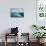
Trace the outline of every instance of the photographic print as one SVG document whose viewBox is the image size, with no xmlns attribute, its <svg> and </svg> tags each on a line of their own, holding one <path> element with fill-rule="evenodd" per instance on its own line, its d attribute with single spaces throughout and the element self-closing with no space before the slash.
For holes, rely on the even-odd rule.
<svg viewBox="0 0 46 46">
<path fill-rule="evenodd" d="M 10 16 L 13 17 L 24 17 L 24 9 L 22 8 L 11 8 L 10 11 Z"/>
<path fill-rule="evenodd" d="M 46 0 L 37 0 L 37 15 L 39 18 L 43 18 L 46 17 Z"/>
</svg>

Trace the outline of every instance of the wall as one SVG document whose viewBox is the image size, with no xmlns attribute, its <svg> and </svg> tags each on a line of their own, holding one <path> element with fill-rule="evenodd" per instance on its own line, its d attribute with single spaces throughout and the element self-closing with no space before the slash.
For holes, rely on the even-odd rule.
<svg viewBox="0 0 46 46">
<path fill-rule="evenodd" d="M 33 24 L 36 24 L 36 0 L 0 0 L 0 34 L 2 34 L 6 32 L 10 32 L 8 29 L 12 27 L 14 27 L 18 26 L 19 28 L 19 32 L 30 32 L 31 37 L 32 35 L 32 29 L 29 27 Z M 24 18 L 11 18 L 10 15 L 10 8 L 24 8 Z"/>
</svg>

